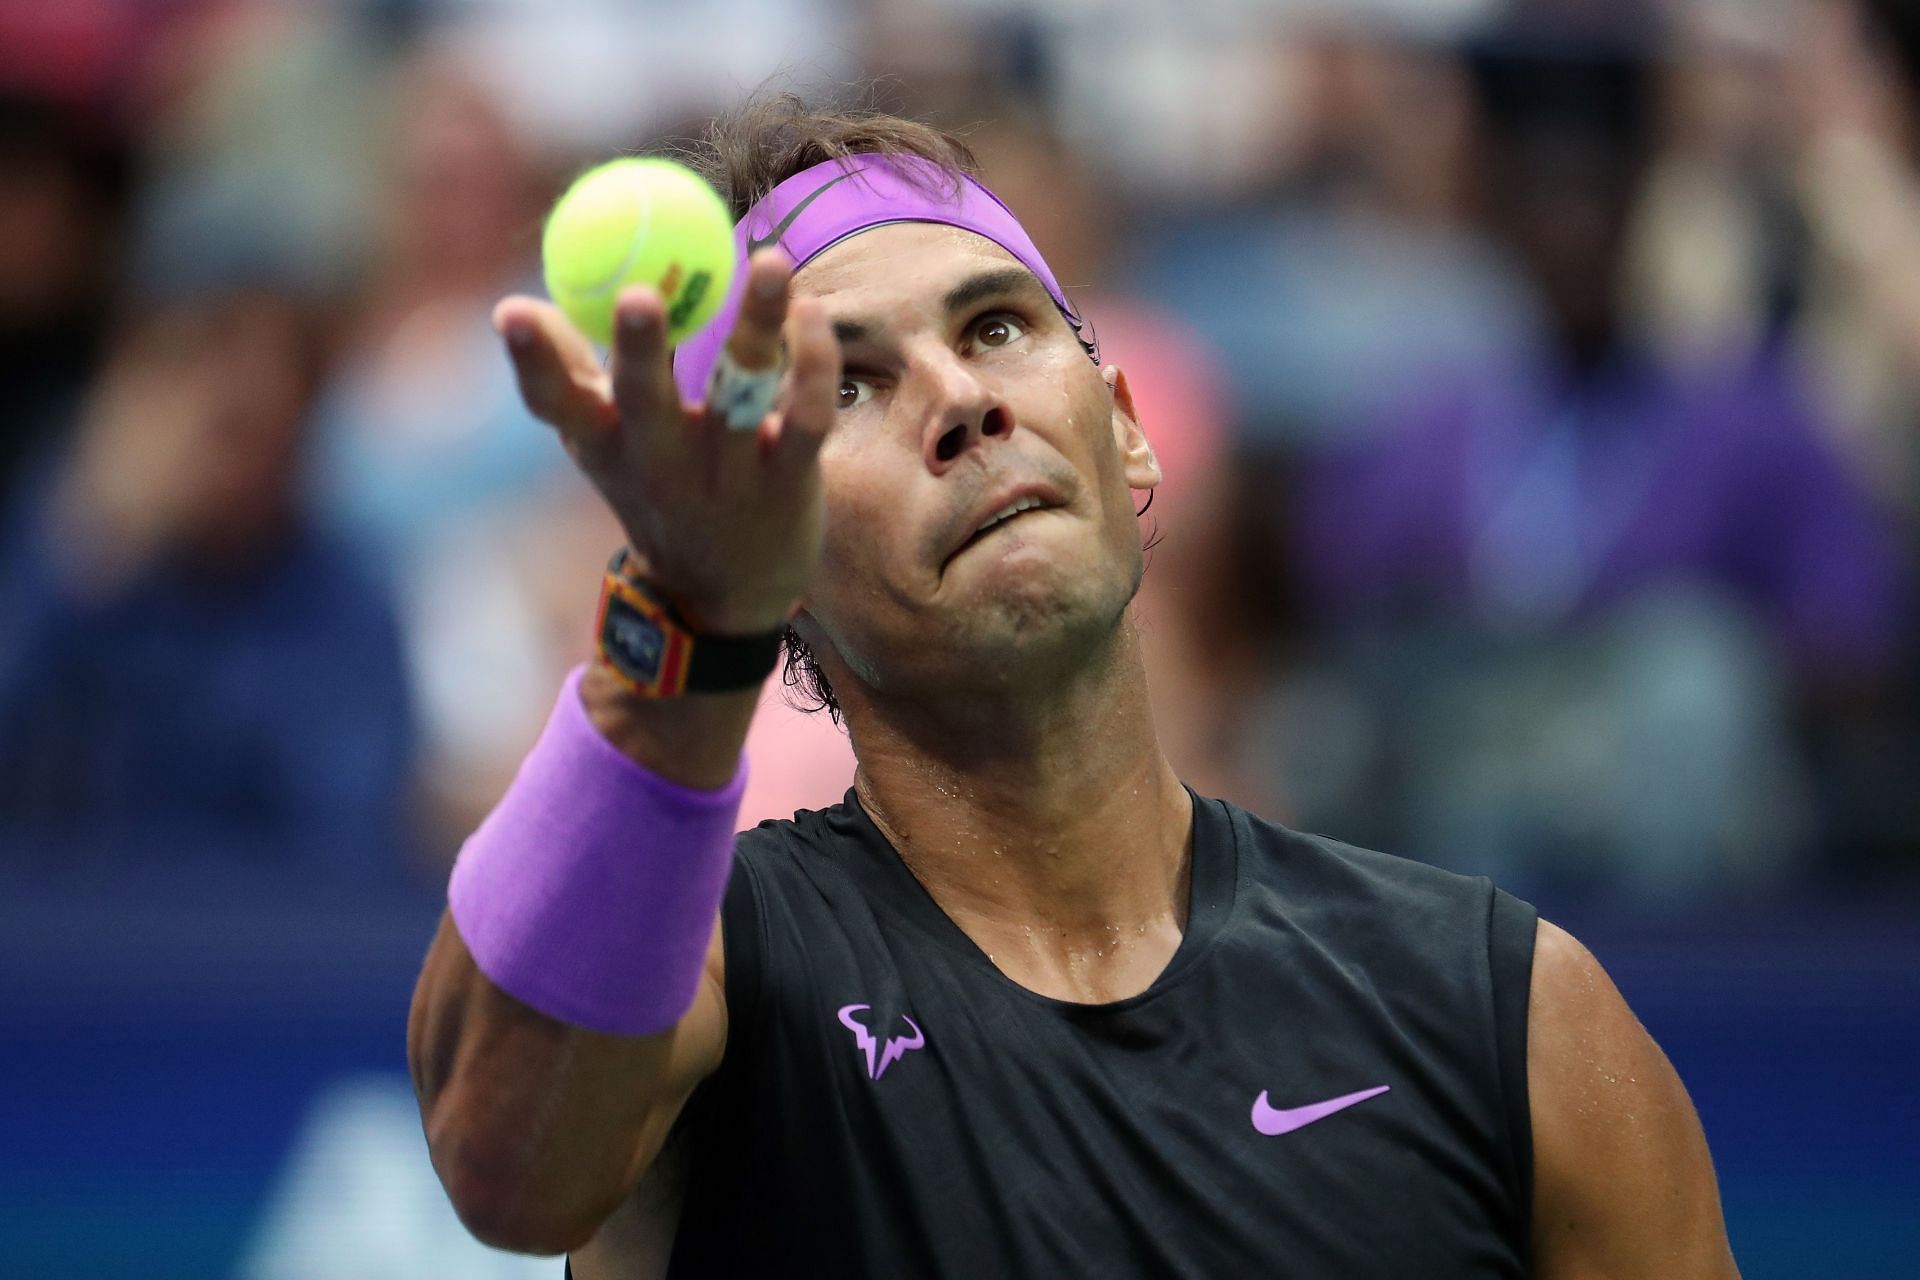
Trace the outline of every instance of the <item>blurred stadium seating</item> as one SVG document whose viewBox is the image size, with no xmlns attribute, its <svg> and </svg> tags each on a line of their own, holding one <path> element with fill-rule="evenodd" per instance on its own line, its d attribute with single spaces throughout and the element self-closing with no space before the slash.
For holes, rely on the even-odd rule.
<svg viewBox="0 0 1920 1280">
<path fill-rule="evenodd" d="M 1747 1278 L 1911 1276 L 1920 1249 L 1920 649 L 1912 593 L 1920 518 L 1920 26 L 1896 0 L 1409 1 L 1050 5 L 996 0 L 639 0 L 74 0 L 0 7 L 0 1275 L 261 1280 L 558 1275 L 558 1264 L 491 1256 L 461 1235 L 433 1185 L 401 1060 L 407 1000 L 457 843 L 503 787 L 585 637 L 611 525 L 516 398 L 486 321 L 492 299 L 534 282 L 541 208 L 582 164 L 682 135 L 763 83 L 842 93 L 970 131 L 986 168 L 1127 369 L 1169 467 L 1143 612 L 1173 762 L 1196 784 L 1288 823 L 1496 877 L 1588 941 L 1688 1081 L 1714 1148 L 1736 1254 Z M 758 817 L 837 799 L 851 765 L 834 729 L 769 704 Z M 451 558 L 486 567 L 471 589 L 446 588 Z"/>
</svg>

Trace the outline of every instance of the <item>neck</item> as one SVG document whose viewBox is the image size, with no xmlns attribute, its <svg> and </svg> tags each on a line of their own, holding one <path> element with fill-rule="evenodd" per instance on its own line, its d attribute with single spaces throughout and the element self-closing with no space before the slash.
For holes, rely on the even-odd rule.
<svg viewBox="0 0 1920 1280">
<path fill-rule="evenodd" d="M 860 763 L 855 785 L 865 808 L 936 902 L 1011 978 L 1045 994 L 1091 1001 L 1120 998 L 1148 985 L 1176 948 L 1186 921 L 1192 801 L 1158 748 L 1137 641 L 1129 618 L 1105 652 L 1045 691 L 1006 689 L 951 700 L 951 705 L 892 706 L 858 697 L 847 709 Z"/>
</svg>

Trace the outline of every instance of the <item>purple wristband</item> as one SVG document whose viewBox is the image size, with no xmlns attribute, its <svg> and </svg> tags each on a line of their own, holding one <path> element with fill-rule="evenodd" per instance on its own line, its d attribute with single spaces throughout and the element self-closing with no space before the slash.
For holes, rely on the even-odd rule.
<svg viewBox="0 0 1920 1280">
<path fill-rule="evenodd" d="M 696 993 L 728 874 L 746 771 L 745 757 L 729 786 L 717 791 L 693 791 L 658 777 L 623 754 L 594 729 L 580 698 L 581 667 L 567 678 L 555 711 L 504 797 L 464 845 L 452 873 L 448 897 L 454 922 L 480 970 L 503 991 L 558 1020 L 610 1034 L 645 1035 L 668 1029 L 688 1010 Z"/>
</svg>

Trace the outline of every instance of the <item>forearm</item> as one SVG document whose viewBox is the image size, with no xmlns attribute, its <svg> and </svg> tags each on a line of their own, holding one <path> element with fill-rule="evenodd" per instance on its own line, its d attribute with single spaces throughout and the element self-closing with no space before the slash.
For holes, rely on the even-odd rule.
<svg viewBox="0 0 1920 1280">
<path fill-rule="evenodd" d="M 759 699 L 759 688 L 721 694 L 699 694 L 667 699 L 644 699 L 631 694 L 607 668 L 590 665 L 581 682 L 582 701 L 596 730 L 631 760 L 668 781 L 696 790 L 716 790 L 728 784 L 737 769 L 748 730 Z"/>
<path fill-rule="evenodd" d="M 612 782 L 640 793 L 614 797 L 615 804 L 638 804 L 637 818 L 616 825 L 613 843 L 578 861 L 531 849 L 524 885 L 456 887 L 452 908 L 433 945 L 416 994 L 410 1027 L 410 1058 L 436 1168 L 469 1229 L 489 1243 L 528 1252 L 557 1252 L 584 1241 L 643 1174 L 692 1087 L 717 1065 L 724 1040 L 723 977 L 713 904 L 704 898 L 696 919 L 675 907 L 679 867 L 729 856 L 717 827 L 698 840 L 675 835 L 670 812 L 648 822 L 648 790 L 658 784 L 717 794 L 734 778 L 756 691 L 650 700 L 634 697 L 610 674 L 590 667 L 580 681 L 578 702 L 592 728 L 573 722 L 573 733 L 596 735 L 653 777 L 653 782 L 615 758 Z M 610 918 L 637 935 L 698 931 L 707 960 L 688 1008 L 679 965 L 647 954 L 620 954 L 620 941 L 583 951 L 574 927 L 590 936 Z M 512 941 L 523 951 L 530 940 L 538 967 L 530 971 L 491 935 L 484 894 L 547 895 L 574 908 L 535 913 Z M 609 762 L 589 753 L 561 778 L 579 783 L 561 798 L 587 805 L 604 802 Z M 593 971 L 604 952 L 604 986 L 577 990 L 555 975 Z M 532 760 L 514 787 L 553 790 Z M 509 823 L 483 840 L 545 838 Z M 604 841 L 605 819 L 577 833 L 587 843 Z M 564 703 L 549 734 L 567 728 Z M 649 862 L 668 879 L 650 879 Z"/>
<path fill-rule="evenodd" d="M 415 994 L 409 1026 L 409 1059 L 435 1170 L 467 1227 L 487 1244 L 529 1253 L 560 1253 L 588 1239 L 649 1166 L 692 1086 L 712 1068 L 698 1046 L 713 1035 L 711 1008 L 698 1003 L 685 1020 L 693 1025 L 643 1037 L 611 1036 L 585 1030 L 544 1015 L 503 992 L 480 972 L 448 916 L 434 939 Z"/>
</svg>

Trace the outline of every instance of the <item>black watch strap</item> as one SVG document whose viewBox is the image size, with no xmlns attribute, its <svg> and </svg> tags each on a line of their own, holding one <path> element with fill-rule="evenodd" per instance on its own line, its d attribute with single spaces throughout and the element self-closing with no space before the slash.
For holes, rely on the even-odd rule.
<svg viewBox="0 0 1920 1280">
<path fill-rule="evenodd" d="M 735 691 L 758 686 L 778 663 L 785 627 L 749 637 L 696 635 L 662 594 L 632 571 L 629 554 L 624 547 L 613 555 L 604 579 L 595 637 L 600 659 L 636 693 L 649 697 L 672 697 L 682 693 Z"/>
</svg>

